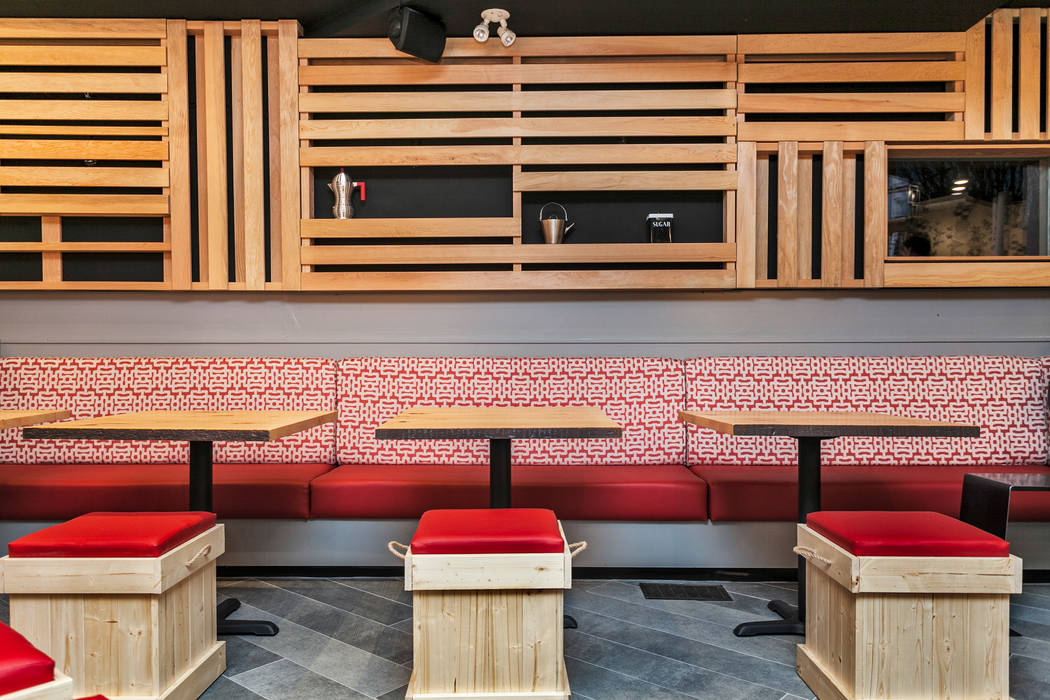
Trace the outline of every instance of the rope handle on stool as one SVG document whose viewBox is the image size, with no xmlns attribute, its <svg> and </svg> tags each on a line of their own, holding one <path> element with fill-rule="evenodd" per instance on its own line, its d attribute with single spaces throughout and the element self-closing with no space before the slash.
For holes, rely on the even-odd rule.
<svg viewBox="0 0 1050 700">
<path fill-rule="evenodd" d="M 185 564 L 185 568 L 191 568 L 201 559 L 205 557 L 210 553 L 211 549 L 211 544 L 207 544 L 196 554 L 189 560 Z"/>
<path fill-rule="evenodd" d="M 569 544 L 568 546 L 570 553 L 571 558 L 575 558 L 576 556 L 587 548 L 587 541 L 580 541 L 580 542 Z"/>
<path fill-rule="evenodd" d="M 809 561 L 814 561 L 825 566 L 829 566 L 833 563 L 831 560 L 818 554 L 814 549 L 802 546 L 794 546 L 793 552 Z"/>
<path fill-rule="evenodd" d="M 409 549 L 409 546 L 395 541 L 390 541 L 387 545 L 388 550 L 397 558 L 404 560 Z M 404 550 L 403 552 L 396 549 L 400 548 Z"/>
</svg>

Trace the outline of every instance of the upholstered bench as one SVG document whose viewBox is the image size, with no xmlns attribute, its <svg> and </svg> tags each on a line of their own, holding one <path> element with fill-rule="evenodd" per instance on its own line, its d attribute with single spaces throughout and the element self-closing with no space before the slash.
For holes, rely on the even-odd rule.
<svg viewBox="0 0 1050 700">
<path fill-rule="evenodd" d="M 72 680 L 60 673 L 56 673 L 54 661 L 34 646 L 23 636 L 6 625 L 0 624 L 0 700 L 68 700 L 72 698 L 73 690 Z"/>
<path fill-rule="evenodd" d="M 413 591 L 413 651 L 414 665 L 406 699 L 504 698 L 513 697 L 565 700 L 570 694 L 563 656 L 563 589 L 571 587 L 571 554 L 554 511 L 542 509 L 432 510 L 423 514 L 405 557 L 405 589 Z"/>
<path fill-rule="evenodd" d="M 91 513 L 13 541 L 8 546 L 9 556 L 2 558 L 3 592 L 10 595 L 10 624 L 70 675 L 76 693 L 104 693 L 112 698 L 197 698 L 225 669 L 225 643 L 216 641 L 215 561 L 224 551 L 224 526 L 216 524 L 214 513 Z"/>
<path fill-rule="evenodd" d="M 1009 594 L 1021 592 L 1021 560 L 1009 554 L 1008 542 L 941 513 L 918 511 L 822 511 L 809 514 L 806 525 L 799 524 L 797 553 L 806 558 L 806 641 L 798 647 L 798 673 L 819 698 L 1008 698 Z"/>
</svg>

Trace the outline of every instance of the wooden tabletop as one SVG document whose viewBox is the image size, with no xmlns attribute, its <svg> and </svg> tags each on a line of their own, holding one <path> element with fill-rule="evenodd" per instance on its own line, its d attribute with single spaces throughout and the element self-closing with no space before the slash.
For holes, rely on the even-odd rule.
<svg viewBox="0 0 1050 700">
<path fill-rule="evenodd" d="M 731 435 L 743 436 L 829 437 L 851 436 L 914 437 L 977 437 L 981 433 L 978 426 L 933 421 L 886 414 L 859 412 L 756 411 L 678 411 L 680 420 Z"/>
<path fill-rule="evenodd" d="M 27 438 L 66 439 L 219 441 L 224 440 L 247 441 L 270 441 L 336 420 L 336 411 L 148 411 L 99 417 L 40 427 L 24 429 L 23 436 Z"/>
<path fill-rule="evenodd" d="M 408 409 L 376 429 L 376 439 L 552 439 L 575 438 L 622 438 L 622 427 L 597 408 L 588 406 L 568 407 L 421 407 Z"/>
<path fill-rule="evenodd" d="M 0 429 L 12 428 L 65 419 L 70 416 L 70 412 L 66 410 L 0 410 Z"/>
</svg>

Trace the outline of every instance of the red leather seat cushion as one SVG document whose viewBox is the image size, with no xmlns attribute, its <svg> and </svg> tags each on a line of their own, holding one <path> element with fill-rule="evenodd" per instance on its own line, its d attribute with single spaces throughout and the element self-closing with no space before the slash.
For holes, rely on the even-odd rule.
<svg viewBox="0 0 1050 700">
<path fill-rule="evenodd" d="M 807 526 L 857 556 L 924 556 L 947 557 L 1000 557 L 1009 555 L 1009 544 L 1004 540 L 944 514 L 925 511 L 821 511 L 808 514 Z"/>
<path fill-rule="evenodd" d="M 499 553 L 559 553 L 564 551 L 565 544 L 554 512 L 547 509 L 510 508 L 502 509 L 429 510 L 422 515 L 411 543 L 412 554 L 476 554 Z"/>
<path fill-rule="evenodd" d="M 95 511 L 183 511 L 188 509 L 188 467 L 184 465 L 62 465 L 31 464 L 27 465 L 0 465 L 0 496 L 5 520 L 64 520 Z M 215 464 L 213 472 L 214 508 L 220 518 L 307 518 L 309 514 L 309 482 L 332 468 L 328 464 Z"/>
<path fill-rule="evenodd" d="M 101 512 L 87 514 L 44 529 L 13 541 L 7 546 L 10 557 L 157 557 L 213 527 L 217 521 L 213 513 L 193 512 L 122 512 L 114 513 Z"/>
<path fill-rule="evenodd" d="M 995 471 L 1022 473 L 1046 472 L 1046 465 L 990 468 L 977 466 L 963 467 L 892 466 L 846 467 L 824 466 L 821 472 L 822 510 L 919 510 L 940 512 L 955 517 L 959 514 L 963 476 L 968 472 Z M 709 495 L 709 513 L 712 521 L 795 521 L 797 516 L 797 469 L 793 466 L 709 466 L 692 468 L 693 472 L 707 483 Z M 1050 521 L 1050 492 L 1016 492 L 1012 495 L 1010 517 L 1011 521 Z"/>
<path fill-rule="evenodd" d="M 512 470 L 512 502 L 515 507 L 552 509 L 562 520 L 702 521 L 707 519 L 707 489 L 703 481 L 680 465 L 592 466 L 514 466 Z M 489 505 L 488 466 L 410 465 L 343 465 L 315 479 L 311 485 L 311 518 L 418 518 L 429 509 L 485 508 Z"/>
<path fill-rule="evenodd" d="M 20 634 L 6 625 L 0 622 L 0 695 L 11 693 L 27 688 L 54 681 L 54 661 L 37 649 Z"/>
</svg>

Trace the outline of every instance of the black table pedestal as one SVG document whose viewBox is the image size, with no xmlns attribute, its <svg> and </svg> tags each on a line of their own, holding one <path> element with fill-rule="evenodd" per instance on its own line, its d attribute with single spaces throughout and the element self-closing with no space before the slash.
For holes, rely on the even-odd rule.
<svg viewBox="0 0 1050 700">
<path fill-rule="evenodd" d="M 767 607 L 783 619 L 741 623 L 734 630 L 735 636 L 782 635 L 805 635 L 806 571 L 806 560 L 800 555 L 797 559 L 797 598 L 798 604 L 794 605 L 782 600 L 773 600 L 768 603 Z M 820 485 L 821 477 L 820 448 L 823 437 L 798 437 L 798 523 L 805 523 L 807 514 L 820 509 Z"/>
<path fill-rule="evenodd" d="M 511 439 L 490 439 L 490 508 L 511 508 Z M 568 615 L 563 615 L 563 626 L 567 629 L 578 629 L 578 623 L 574 618 Z"/>
<path fill-rule="evenodd" d="M 213 443 L 209 441 L 191 441 L 189 445 L 190 451 L 189 476 L 189 510 L 194 511 L 213 512 Z M 240 607 L 241 601 L 231 598 L 223 601 L 217 605 L 217 635 L 241 635 L 274 636 L 279 632 L 277 625 L 269 621 L 227 620 L 226 618 Z"/>
</svg>

